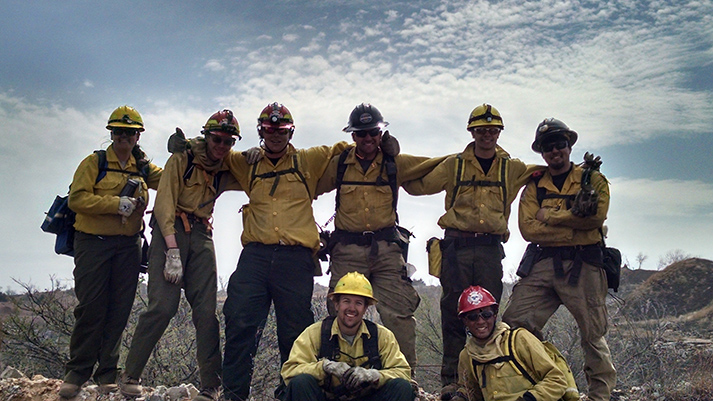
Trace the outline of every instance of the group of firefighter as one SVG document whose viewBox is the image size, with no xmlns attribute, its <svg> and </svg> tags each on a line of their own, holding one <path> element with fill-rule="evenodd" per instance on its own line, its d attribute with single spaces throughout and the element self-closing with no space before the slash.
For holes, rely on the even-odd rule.
<svg viewBox="0 0 713 401">
<path fill-rule="evenodd" d="M 297 150 L 291 143 L 295 130 L 294 118 L 285 105 L 271 102 L 260 112 L 257 128 L 261 145 L 242 152 L 232 150 L 242 131 L 231 109 L 211 114 L 199 136 L 187 138 L 179 128 L 167 141 L 171 155 L 163 169 L 151 163 L 138 142 L 144 127 L 142 116 L 132 107 L 122 106 L 112 112 L 107 124 L 111 138 L 102 167 L 97 151 L 86 157 L 75 171 L 69 194 L 69 207 L 76 212 L 74 288 L 78 299 L 66 373 L 58 394 L 67 400 L 77 397 L 91 378 L 102 394 L 118 391 L 129 398 L 142 396 L 141 376 L 154 348 L 177 311 L 182 291 L 192 309 L 201 391 L 193 400 L 248 400 L 256 352 L 270 308 L 274 304 L 282 376 L 274 397 L 284 400 L 414 400 L 418 390 L 414 375 L 417 366 L 415 313 L 420 301 L 405 260 L 410 233 L 398 225 L 397 201 L 400 187 L 413 196 L 445 192 L 445 212 L 438 221 L 444 238 L 428 240 L 430 272 L 440 277 L 443 351 L 440 400 L 559 400 L 569 390 L 564 371 L 546 354 L 541 329 L 562 303 L 574 317 L 580 329 L 589 400 L 608 401 L 617 377 L 607 344 L 606 276 L 602 268 L 603 225 L 609 205 L 608 180 L 598 171 L 569 161 L 578 134 L 558 119 L 548 118 L 538 124 L 531 150 L 540 153 L 546 165 L 528 165 L 510 155 L 496 143 L 505 125 L 497 108 L 485 103 L 472 110 L 466 127 L 473 139 L 459 154 L 433 158 L 401 154 L 398 140 L 385 129 L 388 124 L 377 108 L 364 102 L 354 108 L 344 129 L 354 141 Z M 217 272 L 211 222 L 216 198 L 226 190 L 244 191 L 250 202 L 242 207 L 242 253 L 228 284 L 225 305 L 225 347 L 221 354 L 217 301 Z M 143 223 L 150 188 L 156 190 L 148 255 L 148 307 L 139 317 L 123 372 L 118 368 L 120 340 L 132 308 L 141 267 Z M 520 233 L 530 244 L 517 273 L 521 276 L 499 321 L 503 262 L 511 205 L 523 185 L 518 218 Z M 315 323 L 312 308 L 313 277 L 322 273 L 318 258 L 329 258 L 328 318 Z M 315 197 L 336 189 L 335 230 L 321 237 L 311 208 Z M 363 319 L 368 306 L 374 305 L 384 326 Z"/>
</svg>

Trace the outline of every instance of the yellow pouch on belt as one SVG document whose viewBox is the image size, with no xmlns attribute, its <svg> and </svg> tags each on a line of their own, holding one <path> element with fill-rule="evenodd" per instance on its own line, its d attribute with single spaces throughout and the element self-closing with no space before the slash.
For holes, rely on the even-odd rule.
<svg viewBox="0 0 713 401">
<path fill-rule="evenodd" d="M 427 242 L 426 250 L 428 254 L 429 274 L 435 277 L 440 277 L 441 272 L 442 258 L 442 254 L 440 244 L 441 239 L 435 237 L 431 237 Z"/>
</svg>

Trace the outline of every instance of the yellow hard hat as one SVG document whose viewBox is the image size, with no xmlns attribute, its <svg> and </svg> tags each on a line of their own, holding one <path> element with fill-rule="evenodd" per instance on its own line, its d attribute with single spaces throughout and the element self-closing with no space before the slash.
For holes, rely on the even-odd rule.
<svg viewBox="0 0 713 401">
<path fill-rule="evenodd" d="M 125 105 L 117 108 L 112 112 L 108 120 L 108 125 L 105 127 L 110 130 L 113 128 L 134 128 L 141 132 L 144 131 L 144 126 L 142 118 L 138 111 L 132 107 Z"/>
<path fill-rule="evenodd" d="M 472 128 L 484 126 L 493 126 L 501 128 L 499 129 L 504 129 L 503 120 L 498 110 L 493 106 L 484 103 L 484 104 L 477 106 L 471 113 L 468 121 L 467 130 L 471 130 Z"/>
<path fill-rule="evenodd" d="M 372 286 L 368 279 L 363 274 L 356 272 L 349 272 L 339 280 L 334 289 L 328 296 L 334 300 L 334 296 L 339 294 L 363 296 L 369 300 L 371 304 L 376 304 L 378 301 L 373 296 L 373 291 Z"/>
</svg>

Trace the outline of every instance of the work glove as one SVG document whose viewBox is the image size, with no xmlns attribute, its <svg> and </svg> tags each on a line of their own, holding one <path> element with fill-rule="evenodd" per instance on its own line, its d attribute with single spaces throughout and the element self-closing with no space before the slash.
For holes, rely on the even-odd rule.
<svg viewBox="0 0 713 401">
<path fill-rule="evenodd" d="M 166 257 L 164 269 L 164 278 L 169 282 L 173 284 L 177 284 L 181 281 L 183 274 L 183 268 L 180 255 L 180 250 L 177 248 L 171 248 L 166 251 Z"/>
<path fill-rule="evenodd" d="M 183 132 L 180 128 L 176 127 L 176 132 L 170 136 L 168 141 L 167 148 L 170 153 L 179 153 L 184 152 L 187 148 L 187 141 Z"/>
<path fill-rule="evenodd" d="M 452 401 L 457 396 L 457 392 L 459 388 L 458 384 L 453 383 L 448 385 L 447 385 L 442 388 L 441 393 L 440 399 L 443 401 L 447 401 L 451 400 Z"/>
<path fill-rule="evenodd" d="M 599 195 L 591 186 L 588 185 L 581 188 L 576 195 L 570 210 L 575 216 L 582 217 L 589 217 L 597 214 Z"/>
<path fill-rule="evenodd" d="M 377 369 L 367 369 L 357 366 L 355 367 L 351 367 L 348 371 L 344 373 L 344 380 L 343 382 L 346 388 L 351 391 L 357 391 L 368 387 L 372 385 L 376 385 L 380 379 L 381 375 Z"/>
<path fill-rule="evenodd" d="M 245 156 L 245 158 L 247 163 L 250 165 L 256 164 L 258 162 L 263 158 L 263 154 L 260 148 L 258 147 L 253 147 L 241 153 Z"/>
<path fill-rule="evenodd" d="M 138 201 L 134 198 L 126 196 L 121 196 L 118 209 L 118 214 L 124 217 L 128 217 L 132 214 L 135 209 Z"/>
<path fill-rule="evenodd" d="M 324 372 L 328 374 L 336 377 L 342 380 L 343 375 L 351 368 L 349 365 L 344 362 L 338 362 L 326 359 L 323 362 L 323 368 Z"/>
<path fill-rule="evenodd" d="M 584 161 L 582 167 L 587 168 L 598 171 L 602 163 L 601 158 L 600 156 L 594 156 L 594 154 L 590 154 L 589 152 L 586 152 L 584 156 Z"/>
<path fill-rule="evenodd" d="M 400 146 L 398 141 L 395 137 L 391 136 L 388 130 L 383 133 L 381 140 L 381 144 L 380 146 L 383 153 L 390 156 L 395 157 L 400 153 Z"/>
</svg>

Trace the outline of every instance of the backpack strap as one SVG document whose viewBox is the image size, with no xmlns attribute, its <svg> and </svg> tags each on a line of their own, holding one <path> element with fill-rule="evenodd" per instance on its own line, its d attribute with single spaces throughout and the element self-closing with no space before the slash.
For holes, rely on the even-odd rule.
<svg viewBox="0 0 713 401">
<path fill-rule="evenodd" d="M 223 170 L 221 170 L 212 175 L 212 187 L 216 190 L 216 194 L 213 198 L 202 203 L 198 207 L 199 209 L 204 207 L 211 202 L 215 202 L 222 193 L 223 192 L 220 187 L 222 175 L 226 172 Z M 187 163 L 186 167 L 184 171 L 183 178 L 184 182 L 188 181 L 192 175 L 195 168 L 195 164 L 193 163 L 194 155 L 191 151 L 186 151 L 187 159 Z"/>
<path fill-rule="evenodd" d="M 331 335 L 331 330 L 335 317 L 331 315 L 322 321 L 320 335 L 321 340 L 319 353 L 316 359 L 326 358 L 332 360 L 337 360 L 340 354 L 339 343 L 339 337 Z M 382 369 L 382 364 L 379 353 L 378 344 L 378 326 L 374 323 L 368 320 L 364 319 L 369 335 L 365 333 L 362 336 L 364 352 L 368 359 L 362 366 L 370 367 L 378 370 Z"/>
<path fill-rule="evenodd" d="M 464 180 L 465 169 L 464 168 L 464 160 L 460 152 L 456 157 L 456 173 L 454 190 L 449 209 L 454 206 L 459 190 L 461 186 L 469 186 L 476 187 L 480 186 L 484 187 L 489 186 L 493 186 L 500 187 L 503 200 L 503 210 L 507 209 L 508 204 L 507 199 L 507 188 L 506 184 L 507 180 L 507 167 L 509 160 L 508 156 L 501 159 L 499 175 L 497 181 L 476 180 L 474 175 L 470 180 Z"/>
<path fill-rule="evenodd" d="M 512 346 L 513 340 L 516 334 L 522 328 L 518 328 L 514 329 L 510 329 L 508 332 L 507 348 L 506 355 L 498 357 L 488 361 L 480 362 L 473 359 L 472 362 L 473 368 L 477 378 L 477 366 L 483 366 L 484 371 L 485 366 L 497 363 L 502 363 L 511 362 L 518 371 L 529 381 L 534 385 L 536 383 L 532 377 L 519 362 L 514 355 L 514 351 Z M 486 379 L 487 375 L 483 373 L 481 379 L 481 388 L 485 388 L 487 384 Z"/>
<path fill-rule="evenodd" d="M 398 198 L 397 166 L 394 157 L 383 153 L 383 159 L 379 175 L 375 182 L 351 181 L 344 181 L 344 177 L 347 167 L 346 160 L 352 148 L 350 147 L 343 151 L 340 155 L 338 161 L 337 168 L 335 206 L 335 210 L 338 210 L 340 206 L 340 189 L 343 184 L 352 185 L 381 186 L 389 185 L 392 193 L 392 207 L 396 215 L 396 223 L 399 221 L 397 210 Z M 384 182 L 383 175 L 385 170 L 388 180 Z"/>
<path fill-rule="evenodd" d="M 311 192 L 303 174 L 299 169 L 298 164 L 298 158 L 296 153 L 292 155 L 293 166 L 289 169 L 278 171 L 272 171 L 261 174 L 256 174 L 258 163 L 253 164 L 251 175 L 250 187 L 251 191 L 254 183 L 257 178 L 265 179 L 274 177 L 275 179 L 269 195 L 272 196 L 276 190 L 277 186 L 279 182 L 280 176 L 288 174 L 295 173 L 304 185 L 311 200 L 312 197 Z"/>
<path fill-rule="evenodd" d="M 106 150 L 95 150 L 94 152 L 98 158 L 98 174 L 95 181 L 95 184 L 101 181 L 105 177 L 107 172 L 116 172 L 124 174 L 128 174 L 130 176 L 140 176 L 146 181 L 148 177 L 148 164 L 143 167 L 140 172 L 131 172 L 119 169 L 113 169 L 108 167 L 108 162 L 106 156 Z"/>
</svg>

